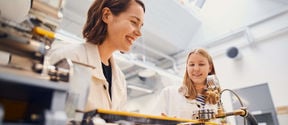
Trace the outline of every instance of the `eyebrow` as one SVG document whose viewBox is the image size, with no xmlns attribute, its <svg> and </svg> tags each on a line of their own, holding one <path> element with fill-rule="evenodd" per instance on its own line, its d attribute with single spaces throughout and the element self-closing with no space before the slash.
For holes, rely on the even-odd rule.
<svg viewBox="0 0 288 125">
<path fill-rule="evenodd" d="M 193 61 L 188 61 L 188 63 L 196 63 Z M 199 61 L 199 63 L 204 63 L 206 61 Z"/>
<path fill-rule="evenodd" d="M 139 18 L 136 16 L 132 16 L 132 18 L 134 18 L 138 20 L 140 22 L 141 22 L 140 18 Z M 140 25 L 143 26 L 145 24 L 143 23 Z"/>
</svg>

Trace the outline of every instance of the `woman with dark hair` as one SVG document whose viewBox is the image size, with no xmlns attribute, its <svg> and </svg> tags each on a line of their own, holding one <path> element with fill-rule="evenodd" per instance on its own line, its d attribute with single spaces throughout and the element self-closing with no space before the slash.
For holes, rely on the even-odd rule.
<svg viewBox="0 0 288 125">
<path fill-rule="evenodd" d="M 173 117 L 191 119 L 199 119 L 197 112 L 201 110 L 203 111 L 207 110 L 212 111 L 217 114 L 217 104 L 219 101 L 219 97 L 220 87 L 216 75 L 212 58 L 206 50 L 202 48 L 192 50 L 188 55 L 186 63 L 186 68 L 182 85 L 180 86 L 170 86 L 163 89 L 158 98 L 159 99 L 156 107 L 154 113 L 155 114 Z"/>
<path fill-rule="evenodd" d="M 128 52 L 136 39 L 142 35 L 140 31 L 143 25 L 145 9 L 144 3 L 140 0 L 94 0 L 94 2 L 89 9 L 86 22 L 82 33 L 84 38 L 86 39 L 86 42 L 80 44 L 65 46 L 50 51 L 48 54 L 51 64 L 64 58 L 68 58 L 74 61 L 90 65 L 94 67 L 91 78 L 93 82 L 90 86 L 89 90 L 88 99 L 85 107 L 85 111 L 90 111 L 98 108 L 116 110 L 123 110 L 127 99 L 127 91 L 125 77 L 113 58 L 113 54 L 115 51 Z"/>
</svg>

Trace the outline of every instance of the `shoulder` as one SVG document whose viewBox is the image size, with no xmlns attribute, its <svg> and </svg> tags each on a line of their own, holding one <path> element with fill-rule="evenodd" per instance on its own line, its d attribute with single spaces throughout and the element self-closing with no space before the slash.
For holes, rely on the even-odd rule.
<svg viewBox="0 0 288 125">
<path fill-rule="evenodd" d="M 52 47 L 48 52 L 46 55 L 49 59 L 49 62 L 53 64 L 60 60 L 64 58 L 68 58 L 75 61 L 79 61 L 81 56 L 85 56 L 85 51 L 84 51 L 85 49 L 83 45 L 83 43 L 53 43 Z"/>
<path fill-rule="evenodd" d="M 70 52 L 76 52 L 73 50 L 80 50 L 86 48 L 83 46 L 87 43 L 65 43 L 61 42 L 63 43 L 53 43 L 53 44 L 50 51 L 53 52 L 53 51 L 64 52 L 68 52 L 72 53 Z"/>
<path fill-rule="evenodd" d="M 170 94 L 168 95 L 173 94 L 178 94 L 178 90 L 180 86 L 176 85 L 172 85 L 168 86 L 162 89 L 161 93 L 164 94 Z"/>
<path fill-rule="evenodd" d="M 171 86 L 167 86 L 162 90 L 165 91 L 178 91 L 178 90 L 180 86 L 178 85 L 169 85 Z"/>
</svg>

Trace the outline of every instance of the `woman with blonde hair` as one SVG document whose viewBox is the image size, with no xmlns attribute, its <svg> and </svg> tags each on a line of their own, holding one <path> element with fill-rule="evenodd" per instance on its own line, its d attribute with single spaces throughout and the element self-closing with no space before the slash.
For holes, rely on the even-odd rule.
<svg viewBox="0 0 288 125">
<path fill-rule="evenodd" d="M 197 48 L 190 52 L 188 55 L 186 63 L 186 68 L 184 76 L 183 83 L 180 87 L 170 86 L 163 89 L 160 94 L 158 98 L 159 98 L 155 112 L 159 114 L 172 117 L 192 119 L 199 119 L 197 112 L 200 110 L 208 110 L 212 111 L 216 113 L 217 109 L 217 103 L 219 102 L 219 98 L 220 86 L 219 86 L 212 58 L 206 50 L 202 48 Z"/>
</svg>

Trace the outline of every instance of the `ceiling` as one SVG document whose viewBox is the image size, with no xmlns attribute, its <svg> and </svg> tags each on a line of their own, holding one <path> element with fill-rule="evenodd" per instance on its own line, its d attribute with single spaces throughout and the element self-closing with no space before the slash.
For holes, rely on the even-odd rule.
<svg viewBox="0 0 288 125">
<path fill-rule="evenodd" d="M 146 11 L 143 29 L 143 36 L 137 40 L 131 51 L 137 58 L 145 56 L 146 60 L 148 60 L 158 66 L 159 61 L 164 60 L 168 60 L 168 62 L 173 62 L 174 59 L 171 56 L 183 50 L 183 46 L 184 47 L 192 40 L 193 34 L 196 31 L 200 24 L 200 21 L 190 12 L 182 6 L 175 0 L 144 0 L 146 8 Z M 91 0 L 83 0 L 80 5 L 78 1 L 66 1 L 63 11 L 64 18 L 63 19 L 60 26 L 62 29 L 76 35 L 82 39 L 81 30 L 86 19 L 86 13 L 91 3 Z M 174 12 L 166 11 L 168 10 L 174 10 Z M 164 6 L 158 6 L 160 5 L 166 5 Z M 178 23 L 180 25 L 174 25 Z M 165 45 L 165 47 L 162 46 Z"/>
</svg>

